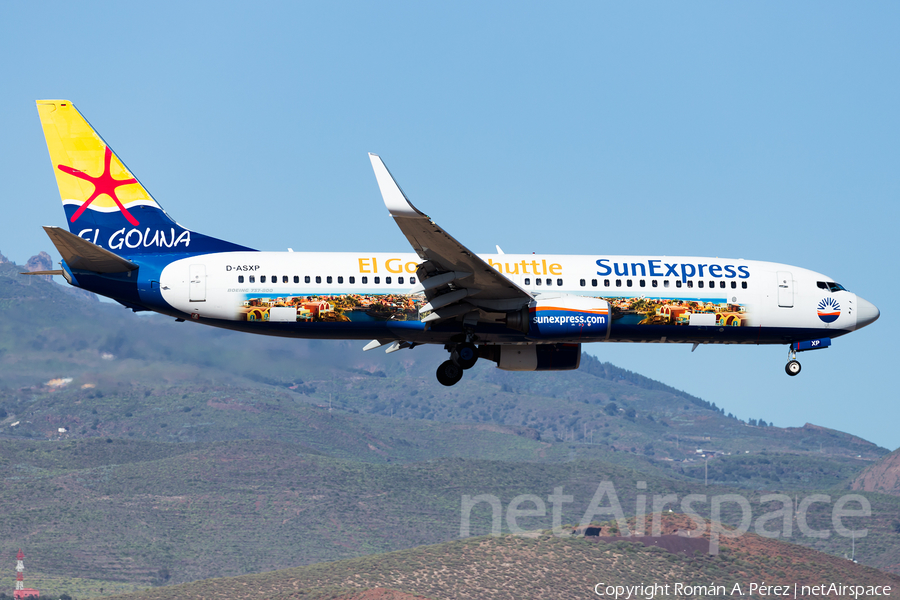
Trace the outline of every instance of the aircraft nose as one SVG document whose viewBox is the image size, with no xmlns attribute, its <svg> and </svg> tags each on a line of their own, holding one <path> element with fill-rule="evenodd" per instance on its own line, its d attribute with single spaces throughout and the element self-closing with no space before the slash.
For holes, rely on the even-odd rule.
<svg viewBox="0 0 900 600">
<path fill-rule="evenodd" d="M 876 306 L 857 295 L 857 324 L 856 328 L 859 329 L 872 323 L 878 319 L 880 315 L 880 311 Z"/>
</svg>

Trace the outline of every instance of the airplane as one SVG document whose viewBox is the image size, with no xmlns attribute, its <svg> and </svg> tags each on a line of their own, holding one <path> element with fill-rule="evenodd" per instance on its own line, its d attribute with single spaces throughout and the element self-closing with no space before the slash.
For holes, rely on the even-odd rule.
<svg viewBox="0 0 900 600">
<path fill-rule="evenodd" d="M 824 275 L 792 265 L 750 260 L 695 257 L 531 254 L 475 254 L 409 201 L 378 155 L 368 154 L 385 205 L 414 252 L 268 252 L 217 239 L 179 225 L 163 209 L 69 100 L 38 100 L 37 107 L 69 227 L 43 227 L 62 257 L 61 269 L 31 274 L 60 274 L 71 285 L 105 296 L 135 311 L 152 311 L 175 318 L 239 331 L 283 337 L 370 340 L 363 350 L 384 347 L 388 353 L 425 344 L 441 344 L 451 355 L 437 368 L 437 379 L 442 385 L 452 386 L 481 358 L 509 371 L 546 371 L 578 369 L 583 342 L 692 343 L 692 351 L 702 344 L 785 344 L 788 349 L 787 374 L 795 377 L 801 370 L 796 353 L 830 347 L 832 340 L 873 323 L 881 315 L 877 307 Z"/>
</svg>

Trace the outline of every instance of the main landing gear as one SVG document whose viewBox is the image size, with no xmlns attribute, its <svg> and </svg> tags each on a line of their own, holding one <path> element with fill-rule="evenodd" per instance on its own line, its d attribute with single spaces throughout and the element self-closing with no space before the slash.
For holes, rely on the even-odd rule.
<svg viewBox="0 0 900 600">
<path fill-rule="evenodd" d="M 461 343 L 455 343 L 447 344 L 444 348 L 450 351 L 450 359 L 442 363 L 438 368 L 436 373 L 438 381 L 445 386 L 450 386 L 454 385 L 460 381 L 463 375 L 463 371 L 469 369 L 475 365 L 478 359 L 478 349 L 474 343 L 468 341 Z"/>
<path fill-rule="evenodd" d="M 788 361 L 785 367 L 785 372 L 790 376 L 795 376 L 799 374 L 801 370 L 801 365 L 796 359 L 796 350 L 793 344 L 789 347 L 788 357 Z"/>
</svg>

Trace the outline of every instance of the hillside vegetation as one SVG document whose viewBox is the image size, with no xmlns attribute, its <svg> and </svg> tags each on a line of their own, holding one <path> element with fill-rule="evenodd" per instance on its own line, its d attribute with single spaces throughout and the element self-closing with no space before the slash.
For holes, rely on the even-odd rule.
<svg viewBox="0 0 900 600">
<path fill-rule="evenodd" d="M 900 448 L 867 468 L 855 478 L 851 486 L 855 490 L 875 491 L 900 496 Z"/>
<path fill-rule="evenodd" d="M 760 502 L 765 493 L 778 492 L 797 499 L 821 492 L 830 500 L 812 505 L 807 519 L 813 529 L 830 530 L 833 504 L 865 468 L 889 452 L 850 434 L 818 427 L 777 428 L 728 416 L 714 404 L 585 355 L 580 371 L 555 373 L 507 373 L 479 363 L 455 388 L 443 388 L 432 377 L 444 351 L 426 347 L 389 355 L 361 351 L 361 343 L 273 339 L 207 328 L 160 317 L 136 315 L 121 307 L 72 294 L 44 278 L 17 276 L 18 266 L 0 263 L 0 475 L 0 558 L 25 546 L 31 575 L 54 583 L 46 588 L 83 596 L 309 565 L 377 555 L 408 557 L 390 553 L 459 539 L 464 496 L 492 495 L 506 511 L 518 497 L 546 500 L 560 487 L 574 499 L 564 504 L 559 516 L 567 525 L 581 522 L 601 482 L 611 483 L 626 516 L 635 515 L 639 497 L 741 494 L 758 515 L 773 509 Z M 869 530 L 854 543 L 857 560 L 900 573 L 900 497 L 863 491 L 873 515 L 844 519 L 848 527 Z M 338 597 L 348 589 L 385 587 L 401 591 L 365 593 L 417 593 L 440 599 L 428 588 L 372 579 L 368 582 L 315 580 L 296 588 L 295 597 Z M 480 547 L 503 554 L 504 544 L 534 543 L 549 554 L 581 548 L 581 541 L 543 537 L 532 543 L 517 537 L 455 543 L 446 550 Z M 839 556 L 852 552 L 850 540 L 835 534 L 823 539 L 802 535 L 795 527 L 789 540 Z M 484 535 L 495 525 L 489 502 L 472 509 L 469 534 Z M 550 506 L 545 516 L 519 518 L 520 527 L 539 530 L 551 527 Z M 720 517 L 735 526 L 742 516 L 733 504 Z M 695 505 L 700 515 L 709 516 L 709 503 Z M 511 531 L 505 517 L 498 527 Z"/>
<path fill-rule="evenodd" d="M 509 599 L 525 597 L 550 599 L 595 598 L 594 585 L 669 584 L 669 592 L 659 596 L 730 596 L 735 584 L 740 584 L 744 594 L 751 595 L 750 583 L 787 586 L 792 593 L 796 585 L 821 585 L 833 582 L 861 586 L 900 586 L 899 577 L 796 546 L 751 535 L 733 539 L 725 538 L 717 555 L 699 554 L 688 556 L 628 541 L 600 542 L 580 536 L 557 537 L 548 531 L 532 536 L 480 537 L 398 552 L 255 575 L 198 582 L 117 597 L 123 600 L 182 600 L 218 598 L 237 600 L 263 597 L 273 600 L 304 598 L 302 590 L 331 586 L 353 587 L 388 586 L 432 597 L 482 600 L 486 598 Z M 665 532 L 690 528 L 688 519 L 677 515 L 666 520 Z M 726 593 L 695 591 L 693 586 L 724 586 Z M 687 584 L 692 590 L 676 593 L 675 583 Z M 821 593 L 808 593 L 802 597 L 827 597 Z"/>
<path fill-rule="evenodd" d="M 371 461 L 419 460 L 457 454 L 444 448 L 431 449 L 435 423 L 477 424 L 480 431 L 507 432 L 553 446 L 538 458 L 568 461 L 569 453 L 561 445 L 607 454 L 617 454 L 697 479 L 698 449 L 720 456 L 763 452 L 810 456 L 791 484 L 818 487 L 843 484 L 862 467 L 887 454 L 886 450 L 848 434 L 818 427 L 782 428 L 752 425 L 726 415 L 716 405 L 585 355 L 582 368 L 570 373 L 507 373 L 479 363 L 459 385 L 447 389 L 434 381 L 433 370 L 445 353 L 439 348 L 424 347 L 391 355 L 361 351 L 361 343 L 269 338 L 220 330 L 157 316 L 140 316 L 116 305 L 86 301 L 43 279 L 17 275 L 18 268 L 8 263 L 0 266 L 0 429 L 5 435 L 35 439 L 114 437 L 181 442 L 268 439 L 309 445 L 342 456 Z M 314 434 L 323 416 L 345 418 L 349 436 L 364 437 L 374 428 L 388 432 L 396 421 L 416 423 L 425 439 L 421 451 L 367 452 Z M 770 467 L 761 462 L 714 470 L 718 482 L 749 487 L 780 485 L 785 471 L 783 461 Z M 524 451 L 518 458 L 533 461 L 534 455 Z"/>
<path fill-rule="evenodd" d="M 0 496 L 5 512 L 0 522 L 0 552 L 14 553 L 26 530 L 31 566 L 43 572 L 72 575 L 90 573 L 99 579 L 152 585 L 263 571 L 402 549 L 456 539 L 461 535 L 464 496 L 495 496 L 505 516 L 514 499 L 534 495 L 548 504 L 542 516 L 518 518 L 517 526 L 529 529 L 551 528 L 550 497 L 558 487 L 572 498 L 560 510 L 561 523 L 578 523 L 584 519 L 601 483 L 608 482 L 625 515 L 635 515 L 639 493 L 650 508 L 654 498 L 672 494 L 678 499 L 668 507 L 680 510 L 682 499 L 699 492 L 710 496 L 737 491 L 719 486 L 698 489 L 695 483 L 595 459 L 549 463 L 447 458 L 415 463 L 381 464 L 329 457 L 294 444 L 256 440 L 187 444 L 153 444 L 137 441 L 92 439 L 66 442 L 1 442 L 4 482 Z M 885 569 L 897 564 L 900 535 L 892 526 L 900 508 L 900 498 L 867 493 L 873 516 L 844 518 L 846 528 L 867 530 L 866 537 L 855 541 L 857 559 Z M 795 526 L 787 539 L 839 555 L 850 552 L 851 540 L 833 534 L 824 539 L 804 535 Z M 471 509 L 468 535 L 491 533 L 495 516 L 490 504 L 484 501 Z M 812 505 L 806 519 L 813 530 L 831 530 L 832 507 L 839 494 L 832 493 L 830 502 Z M 756 518 L 778 507 L 761 504 L 759 492 L 743 492 Z M 736 526 L 742 515 L 737 505 L 725 504 L 720 518 Z M 708 499 L 693 505 L 700 515 L 710 515 Z M 501 530 L 509 532 L 509 522 L 498 515 Z"/>
</svg>

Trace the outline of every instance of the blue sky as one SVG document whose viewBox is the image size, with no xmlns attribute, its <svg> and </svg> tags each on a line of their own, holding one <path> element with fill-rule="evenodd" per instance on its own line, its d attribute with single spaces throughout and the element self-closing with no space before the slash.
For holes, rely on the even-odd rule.
<svg viewBox="0 0 900 600">
<path fill-rule="evenodd" d="M 34 104 L 38 98 L 66 98 L 74 102 L 160 203 L 183 225 L 260 249 L 406 251 L 407 243 L 383 208 L 366 153 L 379 152 L 413 202 L 475 251 L 492 252 L 497 243 L 507 252 L 698 255 L 773 260 L 821 271 L 881 308 L 877 324 L 839 340 L 828 350 L 801 355 L 804 372 L 794 379 L 784 375 L 785 347 L 724 347 L 588 345 L 594 355 L 715 402 L 741 418 L 762 418 L 779 426 L 801 426 L 807 422 L 847 431 L 894 450 L 900 445 L 895 342 L 899 337 L 891 299 L 898 297 L 897 255 L 900 140 L 900 4 L 886 2 L 628 3 L 266 3 L 261 9 L 246 3 L 7 3 L 0 8 L 0 104 L 3 116 L 0 251 L 18 263 L 51 246 L 39 226 L 63 224 L 64 218 Z"/>
</svg>

